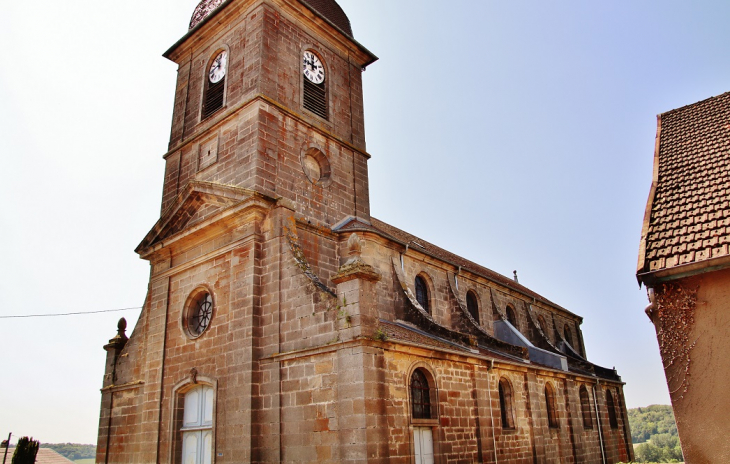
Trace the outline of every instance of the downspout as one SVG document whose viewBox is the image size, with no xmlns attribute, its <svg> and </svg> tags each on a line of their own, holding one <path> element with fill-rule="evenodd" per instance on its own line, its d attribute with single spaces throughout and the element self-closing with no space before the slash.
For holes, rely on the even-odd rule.
<svg viewBox="0 0 730 464">
<path fill-rule="evenodd" d="M 488 400 L 490 411 L 490 416 L 492 420 L 491 428 L 492 432 L 493 443 L 494 459 L 495 464 L 498 464 L 498 458 L 497 451 L 496 438 L 494 422 L 494 418 L 491 397 L 489 402 Z M 493 359 L 488 360 L 490 363 L 488 368 L 488 372 L 492 372 L 494 363 Z"/>
<path fill-rule="evenodd" d="M 600 381 L 596 378 L 596 386 L 592 388 L 594 403 L 596 414 L 597 421 L 599 434 L 599 438 L 603 464 L 607 464 L 606 460 L 603 437 L 601 422 L 600 414 L 599 412 L 596 394 L 596 388 L 600 385 Z"/>
</svg>

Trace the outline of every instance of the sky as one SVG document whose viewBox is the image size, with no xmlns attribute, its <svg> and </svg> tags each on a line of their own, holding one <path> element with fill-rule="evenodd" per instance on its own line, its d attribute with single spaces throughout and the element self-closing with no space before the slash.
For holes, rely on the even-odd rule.
<svg viewBox="0 0 730 464">
<path fill-rule="evenodd" d="M 604 2 L 521 0 L 514 1 L 338 0 L 352 22 L 355 38 L 380 58 L 364 72 L 364 96 L 372 215 L 507 276 L 516 269 L 521 283 L 584 318 L 582 329 L 589 361 L 617 369 L 624 381 L 627 407 L 670 403 L 653 327 L 643 311 L 648 299 L 634 277 L 642 222 L 651 178 L 657 114 L 730 90 L 729 30 L 730 2 L 657 0 Z M 38 0 L 34 2 L 5 2 L 0 20 L 0 193 L 4 203 L 0 221 L 0 436 L 33 436 L 44 442 L 96 443 L 106 342 L 115 335 L 117 319 L 126 317 L 132 330 L 145 296 L 150 267 L 132 251 L 159 217 L 164 164 L 172 112 L 177 66 L 160 55 L 184 34 L 197 0 L 131 0 L 124 2 Z M 136 308 L 122 311 L 58 317 L 6 317 L 110 310 Z"/>
</svg>

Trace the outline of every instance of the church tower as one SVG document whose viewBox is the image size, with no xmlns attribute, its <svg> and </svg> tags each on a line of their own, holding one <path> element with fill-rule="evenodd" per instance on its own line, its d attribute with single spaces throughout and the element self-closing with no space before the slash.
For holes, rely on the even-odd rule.
<svg viewBox="0 0 730 464">
<path fill-rule="evenodd" d="M 148 292 L 139 319 L 128 337 L 124 319 L 107 345 L 96 462 L 145 464 L 334 463 L 571 462 L 612 464 L 633 458 L 621 380 L 616 372 L 588 362 L 580 326 L 582 318 L 508 278 L 370 216 L 361 72 L 377 58 L 354 39 L 349 20 L 335 0 L 203 0 L 195 10 L 187 33 L 163 55 L 179 65 L 160 217 L 135 251 L 151 264 Z"/>
<path fill-rule="evenodd" d="M 309 286 L 300 294 L 293 289 L 304 285 L 293 276 L 304 266 L 332 275 L 339 267 L 338 239 L 331 228 L 348 217 L 369 221 L 367 154 L 365 145 L 361 73 L 377 58 L 354 39 L 348 17 L 334 0 L 202 0 L 192 15 L 189 32 L 163 54 L 179 66 L 168 152 L 164 156 L 166 166 L 160 218 L 135 251 L 152 264 L 149 288 L 142 314 L 128 341 L 123 330 L 104 348 L 108 351 L 99 433 L 97 462 L 171 463 L 248 462 L 284 462 L 283 448 L 291 449 L 288 460 L 299 460 L 292 440 L 303 440 L 296 430 L 287 430 L 284 402 L 296 400 L 281 393 L 286 384 L 279 353 L 323 345 L 337 337 L 337 318 L 330 290 L 317 279 L 303 281 Z M 311 263 L 286 259 L 286 255 L 311 253 Z M 282 434 L 296 437 L 283 444 Z M 297 232 L 297 223 L 308 229 Z"/>
<path fill-rule="evenodd" d="M 298 212 L 319 223 L 331 225 L 348 216 L 369 217 L 367 162 L 365 144 L 361 72 L 377 58 L 354 40 L 348 18 L 334 0 L 298 0 L 261 2 L 209 0 L 199 3 L 190 24 L 191 30 L 163 55 L 179 64 L 172 128 L 166 164 L 162 209 L 166 211 L 191 182 L 205 182 L 248 189 L 274 199 L 286 199 L 296 203 Z"/>
</svg>

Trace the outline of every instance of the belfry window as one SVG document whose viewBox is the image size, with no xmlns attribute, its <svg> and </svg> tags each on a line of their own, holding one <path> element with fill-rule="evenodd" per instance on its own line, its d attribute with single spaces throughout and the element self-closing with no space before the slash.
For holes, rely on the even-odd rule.
<svg viewBox="0 0 730 464">
<path fill-rule="evenodd" d="M 474 291 L 471 290 L 467 292 L 466 298 L 467 310 L 478 324 L 479 322 L 479 308 L 478 301 L 476 295 Z"/>
<path fill-rule="evenodd" d="M 207 67 L 204 89 L 201 119 L 207 118 L 224 106 L 228 55 L 227 50 L 222 50 L 215 54 Z"/>
<path fill-rule="evenodd" d="M 213 426 L 214 392 L 212 386 L 200 385 L 186 392 L 183 399 L 184 407 L 182 425 L 180 429 L 182 445 L 182 463 L 189 464 L 211 464 L 213 456 Z"/>
<path fill-rule="evenodd" d="M 545 396 L 547 412 L 548 419 L 548 423 L 550 428 L 558 428 L 559 424 L 557 414 L 555 399 L 555 394 L 553 389 L 550 383 L 547 383 L 545 387 Z"/>
<path fill-rule="evenodd" d="M 415 283 L 416 299 L 421 306 L 426 312 L 430 314 L 428 287 L 424 278 L 420 276 L 416 276 Z"/>
<path fill-rule="evenodd" d="M 579 392 L 583 422 L 584 428 L 589 429 L 593 428 L 591 408 L 590 402 L 590 398 L 587 390 L 585 386 L 581 386 Z"/>
<path fill-rule="evenodd" d="M 502 429 L 515 429 L 513 411 L 513 398 L 511 385 L 507 379 L 501 377 L 498 387 L 500 406 Z"/>
<path fill-rule="evenodd" d="M 303 52 L 302 65 L 303 99 L 303 104 L 304 108 L 324 119 L 328 119 L 327 82 L 325 68 L 319 56 L 310 50 Z"/>
</svg>

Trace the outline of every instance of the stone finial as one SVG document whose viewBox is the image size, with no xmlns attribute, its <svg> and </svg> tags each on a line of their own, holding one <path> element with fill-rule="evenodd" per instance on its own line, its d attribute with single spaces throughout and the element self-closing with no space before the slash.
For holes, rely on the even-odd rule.
<svg viewBox="0 0 730 464">
<path fill-rule="evenodd" d="M 365 263 L 362 259 L 362 240 L 356 233 L 352 233 L 349 237 L 347 242 L 348 252 L 348 259 L 340 268 L 337 275 L 332 279 L 336 284 L 354 279 L 363 279 L 372 281 L 376 281 L 380 279 L 379 273 L 371 266 Z"/>
<path fill-rule="evenodd" d="M 517 277 L 517 272 L 515 269 L 513 272 L 514 277 L 514 281 L 517 283 L 519 283 L 518 276 Z"/>
<path fill-rule="evenodd" d="M 349 238 L 347 242 L 349 259 L 348 259 L 347 263 L 351 263 L 361 261 L 362 249 L 362 241 L 356 233 L 352 233 Z"/>
<path fill-rule="evenodd" d="M 118 322 L 117 326 L 118 330 L 118 331 L 117 335 L 121 337 L 126 339 L 127 338 L 125 334 L 127 326 L 127 322 L 125 318 L 123 316 Z"/>
</svg>

